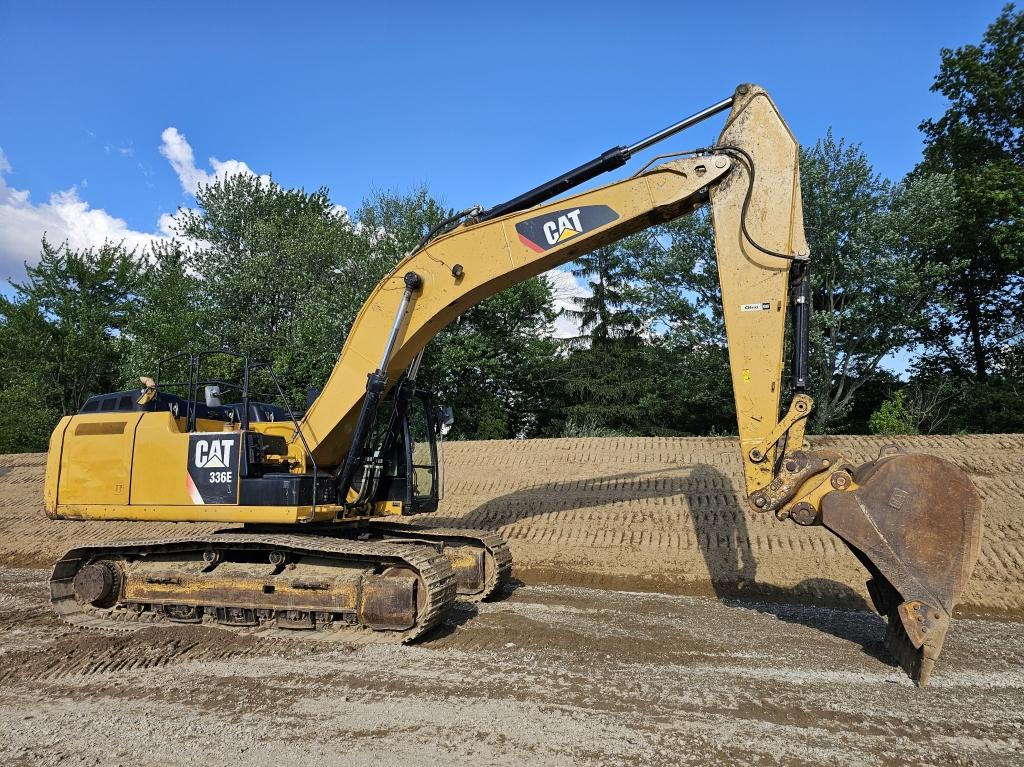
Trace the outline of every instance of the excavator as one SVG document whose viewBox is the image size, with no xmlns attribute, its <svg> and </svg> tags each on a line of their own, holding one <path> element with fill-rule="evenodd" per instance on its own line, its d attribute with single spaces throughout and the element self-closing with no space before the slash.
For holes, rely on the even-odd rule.
<svg viewBox="0 0 1024 767">
<path fill-rule="evenodd" d="M 402 518 L 436 510 L 442 479 L 437 444 L 451 418 L 416 381 L 424 348 L 439 331 L 476 303 L 506 288 L 633 234 L 710 205 L 747 500 L 752 513 L 773 515 L 782 524 L 821 525 L 843 541 L 869 573 L 868 590 L 876 610 L 887 620 L 885 643 L 893 657 L 919 686 L 927 683 L 978 555 L 982 522 L 980 495 L 962 469 L 941 458 L 886 448 L 876 460 L 857 466 L 835 450 L 812 449 L 804 434 L 813 407 L 808 378 L 811 258 L 803 231 L 798 144 L 765 89 L 744 83 L 731 96 L 632 145 L 614 147 L 585 164 L 491 209 L 469 208 L 438 225 L 376 285 L 354 321 L 329 378 L 303 414 L 256 400 L 250 382 L 274 373 L 244 355 L 236 356 L 243 373 L 227 405 L 211 359 L 219 350 L 178 355 L 183 381 L 160 380 L 164 362 L 141 389 L 92 397 L 78 414 L 62 418 L 51 435 L 44 491 L 45 512 L 56 519 L 233 523 L 208 535 L 79 545 L 57 561 L 49 584 L 53 607 L 71 625 L 125 630 L 158 624 L 205 623 L 231 631 L 310 640 L 409 642 L 439 624 L 456 600 L 483 600 L 499 592 L 511 573 L 510 547 L 498 532 L 434 528 Z M 564 194 L 668 137 L 727 110 L 724 128 L 714 146 L 656 157 L 627 178 L 568 197 Z M 782 406 L 788 324 L 791 337 L 787 402 Z"/>
</svg>

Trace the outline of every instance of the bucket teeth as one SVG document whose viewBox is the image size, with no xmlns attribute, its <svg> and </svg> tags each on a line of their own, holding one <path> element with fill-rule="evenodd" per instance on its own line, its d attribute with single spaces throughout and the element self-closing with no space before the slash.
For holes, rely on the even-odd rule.
<svg viewBox="0 0 1024 767">
<path fill-rule="evenodd" d="M 919 687 L 926 686 L 942 648 L 950 623 L 950 618 L 932 605 L 913 601 L 903 603 L 896 609 L 889 610 L 887 617 L 888 621 L 885 642 L 886 649 Z"/>
<path fill-rule="evenodd" d="M 925 647 L 916 648 L 910 639 L 897 612 L 893 610 L 887 617 L 887 625 L 885 637 L 885 647 L 889 654 L 897 663 L 919 687 L 926 686 L 935 662 L 934 658 L 925 658 Z"/>
</svg>

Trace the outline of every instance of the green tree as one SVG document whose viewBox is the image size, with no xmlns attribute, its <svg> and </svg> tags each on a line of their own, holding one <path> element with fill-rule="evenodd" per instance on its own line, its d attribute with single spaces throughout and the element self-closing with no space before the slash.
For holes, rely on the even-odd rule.
<svg viewBox="0 0 1024 767">
<path fill-rule="evenodd" d="M 805 228 L 812 258 L 811 276 L 814 299 L 811 330 L 812 393 L 816 404 L 812 424 L 818 432 L 838 429 L 849 414 L 857 391 L 877 375 L 881 361 L 894 352 L 909 346 L 925 324 L 926 305 L 945 273 L 945 265 L 921 262 L 921 255 L 939 246 L 949 232 L 944 211 L 956 204 L 952 188 L 945 177 L 920 175 L 895 186 L 875 172 L 859 145 L 850 145 L 828 132 L 826 137 L 801 153 L 801 175 Z"/>
<path fill-rule="evenodd" d="M 554 404 L 541 433 L 546 435 L 613 434 L 658 435 L 697 434 L 735 429 L 734 415 L 725 350 L 711 316 L 718 287 L 693 279 L 699 262 L 708 257 L 713 265 L 714 251 L 706 216 L 680 220 L 662 229 L 644 231 L 590 254 L 574 264 L 573 275 L 586 279 L 591 294 L 566 313 L 580 325 L 580 336 L 570 341 L 568 354 L 556 367 Z"/>
<path fill-rule="evenodd" d="M 590 292 L 587 296 L 575 299 L 576 307 L 562 312 L 578 324 L 580 335 L 571 341 L 577 346 L 589 343 L 601 343 L 617 338 L 636 335 L 641 329 L 641 319 L 635 307 L 636 295 L 630 282 L 637 251 L 647 247 L 647 237 L 641 233 L 614 244 L 598 248 L 582 256 L 572 263 L 570 270 L 574 277 L 584 279 Z"/>
<path fill-rule="evenodd" d="M 913 416 L 907 405 L 905 392 L 901 390 L 895 392 L 869 419 L 869 428 L 872 434 L 887 435 L 903 435 L 916 434 L 917 431 Z"/>
<path fill-rule="evenodd" d="M 121 366 L 122 386 L 131 387 L 138 385 L 139 375 L 154 376 L 160 359 L 182 352 L 216 345 L 211 333 L 211 313 L 201 302 L 202 279 L 191 271 L 189 253 L 182 243 L 175 241 L 157 242 L 152 247 L 148 259 L 143 260 L 137 291 L 137 305 L 126 321 L 125 334 L 129 341 Z"/>
<path fill-rule="evenodd" d="M 948 230 L 942 212 L 954 202 L 951 184 L 943 176 L 921 176 L 895 186 L 876 174 L 859 146 L 835 139 L 831 133 L 802 152 L 801 165 L 805 224 L 812 256 L 811 276 L 814 300 L 811 329 L 812 394 L 817 402 L 812 427 L 819 431 L 839 430 L 854 412 L 857 393 L 882 374 L 878 367 L 886 356 L 911 344 L 925 320 L 925 306 L 945 267 L 930 264 L 922 268 L 918 255 L 940 243 Z M 670 223 L 651 240 L 664 246 L 646 249 L 638 267 L 645 322 L 665 330 L 665 336 L 684 349 L 713 343 L 724 350 L 726 344 L 711 217 L 705 212 Z M 725 364 L 707 373 L 727 382 L 729 373 Z"/>
<path fill-rule="evenodd" d="M 196 287 L 195 301 L 185 300 L 172 324 L 183 329 L 197 321 L 197 332 L 182 337 L 183 351 L 211 345 L 243 352 L 269 363 L 285 379 L 293 405 L 304 404 L 306 388 L 325 381 L 359 305 L 384 271 L 365 237 L 359 237 L 348 215 L 330 201 L 327 190 L 288 189 L 243 173 L 203 186 L 195 196 L 200 207 L 180 213 L 175 234 L 194 244 L 180 265 L 170 255 L 156 279 L 166 278 L 168 288 L 186 295 Z M 191 285 L 187 273 L 195 273 L 199 280 Z"/>
<path fill-rule="evenodd" d="M 55 246 L 43 238 L 39 263 L 26 267 L 27 280 L 11 283 L 16 295 L 11 299 L 0 297 L 0 408 L 8 421 L 0 441 L 0 451 L 44 450 L 51 430 L 60 416 L 77 412 L 89 395 L 117 388 L 117 373 L 129 341 L 124 332 L 135 306 L 140 266 L 134 252 L 110 242 L 100 247 L 75 250 L 64 244 Z"/>
<path fill-rule="evenodd" d="M 662 339 L 646 340 L 637 336 L 629 336 L 579 349 L 559 361 L 552 385 L 552 410 L 544 419 L 540 434 L 545 437 L 579 433 L 583 425 L 590 434 L 689 435 L 731 432 L 735 430 L 735 417 L 724 349 L 717 345 L 689 348 L 681 348 Z"/>
<path fill-rule="evenodd" d="M 136 304 L 136 292 L 139 276 L 139 262 L 135 252 L 113 243 L 77 251 L 64 244 L 55 246 L 43 237 L 39 263 L 26 267 L 27 281 L 11 283 L 16 291 L 16 300 L 27 300 L 37 307 L 52 333 L 46 351 L 57 361 L 52 384 L 60 412 L 66 414 L 76 412 L 90 395 L 107 390 L 116 383 L 116 377 L 128 340 L 122 335 Z"/>
<path fill-rule="evenodd" d="M 363 203 L 356 214 L 356 229 L 378 261 L 389 269 L 415 248 L 429 231 L 453 213 L 432 197 L 425 187 L 420 186 L 406 193 L 375 191 Z M 383 275 L 383 271 L 373 279 L 373 285 Z"/>
<path fill-rule="evenodd" d="M 933 357 L 926 356 L 915 365 L 914 374 L 906 388 L 913 411 L 922 413 L 920 430 L 925 433 L 1018 433 L 1024 430 L 1024 386 L 1020 385 L 1024 377 L 1024 341 L 1005 345 L 1000 351 L 999 362 L 984 382 L 950 375 L 944 365 Z"/>
<path fill-rule="evenodd" d="M 551 405 L 551 384 L 560 345 L 551 337 L 554 312 L 550 285 L 544 278 L 534 278 L 511 287 L 471 308 L 443 330 L 427 347 L 420 381 L 435 392 L 441 401 L 454 407 L 457 416 L 451 436 L 462 439 L 499 439 L 532 436 L 539 430 Z"/>
<path fill-rule="evenodd" d="M 998 368 L 1006 348 L 1024 329 L 1020 308 L 1024 294 L 1024 217 L 1020 216 L 1024 207 L 1024 14 L 1007 5 L 985 33 L 980 44 L 942 50 L 940 70 L 931 88 L 950 102 L 943 116 L 920 124 L 927 143 L 919 173 L 951 175 L 958 203 L 944 213 L 954 224 L 947 246 L 930 254 L 930 261 L 952 266 L 941 286 L 940 299 L 931 305 L 930 325 L 922 335 L 929 356 L 951 373 L 983 382 Z"/>
<path fill-rule="evenodd" d="M 711 214 L 706 207 L 676 220 L 650 234 L 647 247 L 637 250 L 635 269 L 641 314 L 646 324 L 663 331 L 665 338 L 684 347 L 705 344 L 725 345 L 725 334 Z"/>
<path fill-rule="evenodd" d="M 54 334 L 37 302 L 23 297 L 12 301 L 0 295 L 0 411 L 3 415 L 4 426 L 0 431 L 0 453 L 9 453 L 45 450 L 50 433 L 62 414 L 59 391 L 54 384 L 59 366 L 54 351 L 56 347 Z"/>
</svg>

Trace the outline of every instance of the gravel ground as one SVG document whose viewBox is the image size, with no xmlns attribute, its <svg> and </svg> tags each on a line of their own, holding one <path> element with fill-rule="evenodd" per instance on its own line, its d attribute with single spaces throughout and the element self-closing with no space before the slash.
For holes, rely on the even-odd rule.
<svg viewBox="0 0 1024 767">
<path fill-rule="evenodd" d="M 42 454 L 0 457 L 0 765 L 42 765 L 408 765 L 460 758 L 478 765 L 844 764 L 1024 765 L 1024 435 L 907 438 L 905 448 L 953 459 L 972 476 L 985 502 L 985 539 L 971 583 L 929 688 L 917 690 L 882 651 L 883 621 L 865 609 L 864 572 L 849 552 L 822 528 L 800 528 L 746 511 L 736 440 L 724 438 L 539 440 L 448 444 L 447 498 L 425 522 L 499 530 L 511 541 L 519 585 L 494 602 L 456 608 L 443 626 L 412 646 L 317 644 L 252 639 L 202 627 L 151 628 L 129 635 L 76 630 L 58 621 L 47 605 L 45 568 L 71 546 L 98 540 L 191 535 L 221 526 L 48 521 L 41 512 Z M 878 438 L 844 437 L 815 442 L 863 462 L 878 454 Z"/>
<path fill-rule="evenodd" d="M 0 568 L 0 757 L 5 765 L 357 765 L 408 765 L 462 759 L 478 765 L 761 764 L 934 765 L 1021 764 L 1024 727 L 1024 623 L 966 619 L 956 621 L 930 687 L 917 690 L 883 653 L 881 619 L 867 612 L 558 586 L 518 586 L 490 604 L 458 606 L 447 623 L 413 646 L 311 646 L 300 641 L 256 640 L 202 627 L 150 628 L 132 635 L 75 630 L 60 623 L 46 605 L 45 570 Z"/>
</svg>

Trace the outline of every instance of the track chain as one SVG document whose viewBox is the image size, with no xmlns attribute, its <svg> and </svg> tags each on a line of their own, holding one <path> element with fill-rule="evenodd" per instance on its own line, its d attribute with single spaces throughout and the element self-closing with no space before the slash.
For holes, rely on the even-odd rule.
<svg viewBox="0 0 1024 767">
<path fill-rule="evenodd" d="M 482 592 L 472 595 L 459 595 L 459 601 L 477 602 L 485 600 L 506 584 L 511 577 L 512 563 L 512 553 L 507 541 L 500 532 L 458 528 L 435 528 L 415 524 L 372 521 L 369 525 L 370 529 L 388 535 L 396 535 L 411 536 L 426 539 L 461 539 L 481 545 L 491 556 L 494 564 L 491 576 Z"/>
<path fill-rule="evenodd" d="M 330 641 L 388 643 L 405 643 L 414 640 L 441 622 L 456 598 L 456 581 L 450 564 L 444 556 L 426 547 L 386 541 L 367 541 L 321 536 L 302 535 L 218 533 L 214 535 L 185 539 L 157 539 L 99 543 L 71 549 L 57 561 L 50 579 L 51 602 L 59 615 L 67 622 L 82 627 L 121 631 L 133 631 L 153 625 L 175 625 L 161 615 L 152 612 L 136 613 L 123 607 L 99 608 L 81 604 L 75 598 L 72 582 L 79 568 L 90 561 L 105 556 L 148 553 L 173 554 L 211 547 L 242 549 L 272 548 L 308 555 L 319 555 L 384 564 L 403 564 L 415 570 L 420 577 L 426 593 L 424 606 L 416 626 L 405 631 L 377 631 L 336 621 L 308 631 L 278 628 L 274 626 L 241 627 L 209 622 L 213 626 L 240 634 L 303 641 Z"/>
</svg>

